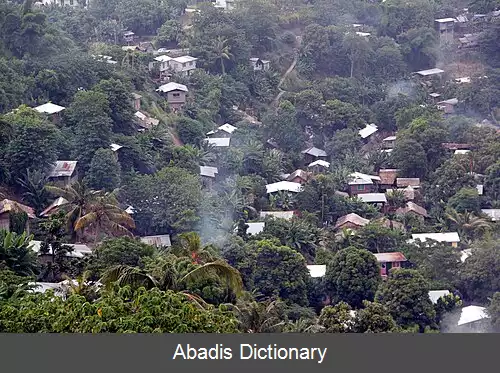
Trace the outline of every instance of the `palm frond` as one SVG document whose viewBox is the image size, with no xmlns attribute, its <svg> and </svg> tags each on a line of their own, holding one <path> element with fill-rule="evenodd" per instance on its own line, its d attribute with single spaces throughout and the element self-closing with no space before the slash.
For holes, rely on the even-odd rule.
<svg viewBox="0 0 500 373">
<path fill-rule="evenodd" d="M 205 264 L 191 271 L 183 277 L 181 278 L 179 282 L 194 282 L 201 279 L 205 278 L 210 275 L 214 274 L 227 284 L 226 285 L 237 295 L 240 295 L 243 290 L 243 284 L 242 279 L 240 273 L 236 269 L 232 267 L 222 260 L 217 261 Z"/>
<path fill-rule="evenodd" d="M 93 212 L 91 212 L 81 217 L 75 222 L 74 229 L 77 230 L 81 230 L 86 228 L 90 226 L 96 222 L 98 218 L 97 213 Z"/>
</svg>

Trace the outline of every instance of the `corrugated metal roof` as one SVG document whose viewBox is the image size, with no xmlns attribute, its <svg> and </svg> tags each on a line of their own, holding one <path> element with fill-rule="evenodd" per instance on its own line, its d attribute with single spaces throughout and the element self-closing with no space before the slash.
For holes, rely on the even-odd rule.
<svg viewBox="0 0 500 373">
<path fill-rule="evenodd" d="M 500 209 L 482 209 L 481 211 L 485 214 L 489 216 L 493 221 L 499 221 L 500 219 Z"/>
<path fill-rule="evenodd" d="M 439 298 L 450 294 L 450 291 L 448 290 L 432 290 L 428 292 L 429 296 L 433 304 L 436 304 Z"/>
<path fill-rule="evenodd" d="M 396 181 L 396 185 L 399 187 L 405 187 L 409 186 L 416 187 L 420 186 L 420 178 L 397 178 Z"/>
<path fill-rule="evenodd" d="M 206 138 L 205 141 L 212 145 L 213 145 L 217 147 L 229 147 L 230 143 L 230 138 Z"/>
<path fill-rule="evenodd" d="M 65 254 L 68 257 L 81 258 L 92 253 L 92 249 L 86 245 L 84 244 L 73 244 L 63 243 L 63 245 L 65 245 L 69 246 L 73 248 L 73 251 Z M 42 241 L 41 241 L 34 240 L 30 242 L 31 247 L 34 252 L 39 253 L 41 248 Z M 49 254 L 53 254 L 52 247 L 50 247 L 48 253 Z"/>
<path fill-rule="evenodd" d="M 111 150 L 114 152 L 118 151 L 119 149 L 123 148 L 123 146 L 116 144 L 115 145 L 114 143 L 110 145 Z"/>
<path fill-rule="evenodd" d="M 196 61 L 198 60 L 197 58 L 190 56 L 186 56 L 188 55 L 184 56 L 183 56 L 172 58 L 172 60 L 177 62 L 180 63 L 184 63 Z"/>
<path fill-rule="evenodd" d="M 400 262 L 407 261 L 407 260 L 403 253 L 399 252 L 391 252 L 389 253 L 377 253 L 373 254 L 376 258 L 379 263 L 394 262 Z"/>
<path fill-rule="evenodd" d="M 62 111 L 65 110 L 65 107 L 54 104 L 50 102 L 45 104 L 44 104 L 34 108 L 37 112 L 48 114 L 54 114 Z"/>
<path fill-rule="evenodd" d="M 322 160 L 316 160 L 308 165 L 308 167 L 321 166 L 327 168 L 331 167 L 330 166 L 330 163 L 326 161 Z"/>
<path fill-rule="evenodd" d="M 12 200 L 8 199 L 3 199 L 5 200 L 0 201 L 0 214 L 14 212 L 19 212 L 23 211 L 27 214 L 29 218 L 34 218 L 36 217 L 34 211 L 34 209 L 28 206 Z"/>
<path fill-rule="evenodd" d="M 77 165 L 77 161 L 57 161 L 50 173 L 48 177 L 71 177 L 73 174 L 75 170 Z"/>
<path fill-rule="evenodd" d="M 61 197 L 58 198 L 40 214 L 40 216 L 45 217 L 47 217 L 52 210 L 57 209 L 57 208 L 66 204 L 68 204 L 68 202 L 65 198 Z"/>
<path fill-rule="evenodd" d="M 293 211 L 261 211 L 260 213 L 260 217 L 263 218 L 267 216 L 271 216 L 277 218 L 288 220 L 290 220 L 295 216 L 295 212 Z"/>
<path fill-rule="evenodd" d="M 140 237 L 140 241 L 142 242 L 150 245 L 159 247 L 164 246 L 171 246 L 171 242 L 170 235 L 154 235 L 152 236 L 146 236 Z"/>
<path fill-rule="evenodd" d="M 358 194 L 357 197 L 366 203 L 386 203 L 387 201 L 386 195 L 383 193 L 364 193 L 362 194 Z"/>
<path fill-rule="evenodd" d="M 336 223 L 334 229 L 336 229 L 348 222 L 359 226 L 364 226 L 368 224 L 369 220 L 362 217 L 354 213 L 351 213 L 346 215 L 339 218 Z"/>
<path fill-rule="evenodd" d="M 266 185 L 266 192 L 267 194 L 279 191 L 299 192 L 302 191 L 302 186 L 300 183 L 296 183 L 287 181 L 282 181 L 278 182 Z"/>
<path fill-rule="evenodd" d="M 434 69 L 430 69 L 418 71 L 415 73 L 422 76 L 427 76 L 432 75 L 439 74 L 444 72 L 445 71 L 438 68 L 432 68 Z"/>
<path fill-rule="evenodd" d="M 325 276 L 326 272 L 326 265 L 307 265 L 310 275 L 313 278 L 319 278 Z"/>
<path fill-rule="evenodd" d="M 250 223 L 245 223 L 248 225 L 247 232 L 248 235 L 255 235 L 260 233 L 264 230 L 265 224 L 265 222 L 254 222 Z"/>
<path fill-rule="evenodd" d="M 397 169 L 380 169 L 379 171 L 379 175 L 381 184 L 388 185 L 393 185 L 395 182 L 397 177 L 397 173 L 400 171 Z"/>
<path fill-rule="evenodd" d="M 460 240 L 459 236 L 457 232 L 443 232 L 441 233 L 426 233 L 412 234 L 412 238 L 413 240 L 417 240 L 418 239 L 422 241 L 426 241 L 428 239 L 434 240 L 440 242 L 449 242 L 451 243 L 456 242 L 460 242 Z"/>
<path fill-rule="evenodd" d="M 358 131 L 359 135 L 364 139 L 370 136 L 376 132 L 378 131 L 378 127 L 374 124 L 367 124 L 364 128 Z"/>
<path fill-rule="evenodd" d="M 302 151 L 301 153 L 303 154 L 307 154 L 316 157 L 326 157 L 327 155 L 327 153 L 323 150 L 315 147 L 311 147 L 307 149 Z"/>
<path fill-rule="evenodd" d="M 218 173 L 218 169 L 217 167 L 205 166 L 200 166 L 200 175 L 203 176 L 214 178 Z"/>
<path fill-rule="evenodd" d="M 457 324 L 458 326 L 471 323 L 477 321 L 484 319 L 489 318 L 488 314 L 485 307 L 470 305 L 472 306 L 463 307 L 461 311 L 461 315 L 459 320 Z"/>
<path fill-rule="evenodd" d="M 185 85 L 173 82 L 169 82 L 169 83 L 162 85 L 155 91 L 157 91 L 165 93 L 173 91 L 179 91 L 188 92 L 188 88 Z"/>
</svg>

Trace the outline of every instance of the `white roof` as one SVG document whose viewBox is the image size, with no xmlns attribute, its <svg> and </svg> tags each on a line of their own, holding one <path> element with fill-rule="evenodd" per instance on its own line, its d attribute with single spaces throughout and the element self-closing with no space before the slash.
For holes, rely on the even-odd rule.
<svg viewBox="0 0 500 373">
<path fill-rule="evenodd" d="M 166 55 L 162 55 L 160 56 L 156 57 L 153 59 L 159 62 L 168 62 L 173 59 L 172 58 Z"/>
<path fill-rule="evenodd" d="M 459 236 L 457 232 L 444 232 L 442 233 L 426 233 L 412 234 L 412 238 L 413 240 L 417 240 L 418 239 L 422 241 L 426 241 L 428 239 L 434 240 L 440 242 L 449 242 L 451 243 L 456 242 L 460 242 L 460 240 Z"/>
<path fill-rule="evenodd" d="M 227 123 L 219 127 L 218 128 L 218 129 L 228 133 L 230 134 L 234 132 L 237 128 L 237 127 L 231 125 Z"/>
<path fill-rule="evenodd" d="M 357 35 L 360 36 L 364 37 L 372 35 L 370 34 L 372 33 L 362 32 L 356 32 Z"/>
<path fill-rule="evenodd" d="M 134 115 L 138 118 L 142 120 L 144 120 L 148 117 L 145 114 L 139 111 L 136 111 Z"/>
<path fill-rule="evenodd" d="M 450 99 L 444 100 L 437 103 L 438 105 L 441 104 L 445 104 L 456 105 L 458 103 L 458 99 L 456 98 L 452 98 Z"/>
<path fill-rule="evenodd" d="M 279 182 L 278 182 L 266 185 L 266 193 L 272 193 L 277 191 L 281 191 L 298 192 L 302 191 L 302 186 L 300 183 L 296 183 L 287 181 L 281 181 Z"/>
<path fill-rule="evenodd" d="M 374 133 L 378 131 L 378 127 L 374 124 L 367 124 L 365 128 L 362 129 L 358 131 L 359 134 L 363 139 L 368 137 L 372 135 Z"/>
<path fill-rule="evenodd" d="M 200 175 L 214 178 L 218 172 L 218 168 L 217 167 L 205 166 L 200 166 Z"/>
<path fill-rule="evenodd" d="M 92 251 L 87 245 L 81 244 L 68 244 L 64 243 L 64 244 L 73 248 L 73 251 L 69 253 L 66 253 L 66 256 L 71 257 L 77 258 L 81 258 L 85 256 L 84 255 L 93 253 L 92 252 Z M 41 247 L 42 241 L 38 241 L 34 240 L 30 242 L 32 249 L 32 250 L 36 252 L 37 253 L 40 251 Z M 53 254 L 52 248 L 49 248 L 48 254 Z"/>
<path fill-rule="evenodd" d="M 206 138 L 205 141 L 217 147 L 229 147 L 230 143 L 230 138 Z"/>
<path fill-rule="evenodd" d="M 271 216 L 277 218 L 288 220 L 292 219 L 293 218 L 295 214 L 294 211 L 261 211 L 260 213 L 260 217 L 263 218 L 265 218 L 267 216 Z"/>
<path fill-rule="evenodd" d="M 326 168 L 329 168 L 330 164 L 329 162 L 322 160 L 316 160 L 308 165 L 308 167 L 312 167 L 317 166 L 317 165 L 322 166 Z"/>
<path fill-rule="evenodd" d="M 135 208 L 132 206 L 128 206 L 125 210 L 125 212 L 129 214 L 130 215 L 134 214 L 135 212 Z"/>
<path fill-rule="evenodd" d="M 325 276 L 326 272 L 326 265 L 307 265 L 307 269 L 308 269 L 311 276 L 311 277 L 316 278 Z"/>
<path fill-rule="evenodd" d="M 307 149 L 302 151 L 301 153 L 304 154 L 308 154 L 317 157 L 326 157 L 327 155 L 327 153 L 323 150 L 315 147 L 311 147 Z"/>
<path fill-rule="evenodd" d="M 435 22 L 442 23 L 454 22 L 457 20 L 454 18 L 443 18 L 441 19 L 436 19 Z"/>
<path fill-rule="evenodd" d="M 53 209 L 64 205 L 69 203 L 66 199 L 62 197 L 58 197 L 54 202 L 43 211 L 40 214 L 40 216 L 44 217 Z"/>
<path fill-rule="evenodd" d="M 182 63 L 183 63 L 195 61 L 197 60 L 197 58 L 189 56 L 182 56 L 173 58 L 171 59 L 177 62 Z"/>
<path fill-rule="evenodd" d="M 358 185 L 373 184 L 373 182 L 371 179 L 367 178 L 361 178 L 357 177 L 348 182 L 348 185 Z"/>
<path fill-rule="evenodd" d="M 65 107 L 54 104 L 50 102 L 47 103 L 34 108 L 34 110 L 35 110 L 40 113 L 50 114 L 54 114 L 62 111 L 66 108 Z"/>
<path fill-rule="evenodd" d="M 186 92 L 188 92 L 188 90 L 186 86 L 185 85 L 173 82 L 170 82 L 166 84 L 160 86 L 156 91 L 164 92 L 164 93 L 178 90 Z"/>
<path fill-rule="evenodd" d="M 171 246 L 171 244 L 170 235 L 166 234 L 168 235 L 162 235 L 146 236 L 140 237 L 140 241 L 147 244 L 155 246 Z"/>
<path fill-rule="evenodd" d="M 436 304 L 439 298 L 450 294 L 450 291 L 448 290 L 433 290 L 428 292 L 430 298 L 433 304 Z"/>
<path fill-rule="evenodd" d="M 486 311 L 485 307 L 476 306 L 470 305 L 472 306 L 463 307 L 461 311 L 461 315 L 457 325 L 459 326 L 481 320 L 489 317 Z"/>
<path fill-rule="evenodd" d="M 361 199 L 364 202 L 382 202 L 386 203 L 387 199 L 385 193 L 363 193 L 361 194 L 357 194 L 357 197 Z"/>
<path fill-rule="evenodd" d="M 260 233 L 264 230 L 265 224 L 264 222 L 254 222 L 250 223 L 245 223 L 248 225 L 247 234 L 251 235 L 255 235 Z"/>
<path fill-rule="evenodd" d="M 122 146 L 114 143 L 110 145 L 110 148 L 113 149 L 111 150 L 115 152 L 120 149 L 124 147 Z"/>
<path fill-rule="evenodd" d="M 389 136 L 385 138 L 381 141 L 392 141 L 396 140 L 397 137 L 395 136 Z"/>
<path fill-rule="evenodd" d="M 454 154 L 466 154 L 470 152 L 470 150 L 464 149 L 458 149 L 456 150 L 455 150 Z"/>
<path fill-rule="evenodd" d="M 349 183 L 349 185 L 363 184 L 372 184 L 374 180 L 375 181 L 381 181 L 381 178 L 378 176 L 365 174 L 357 172 L 356 172 L 349 174 L 349 178 L 352 180 Z"/>
<path fill-rule="evenodd" d="M 427 76 L 432 75 L 439 74 L 444 72 L 445 71 L 437 68 L 432 68 L 434 69 L 422 70 L 415 73 L 418 74 L 422 76 Z"/>
<path fill-rule="evenodd" d="M 477 183 L 476 188 L 478 192 L 478 195 L 483 195 L 484 191 L 484 186 L 482 184 L 478 184 Z"/>
<path fill-rule="evenodd" d="M 469 77 L 460 77 L 462 78 L 457 78 L 454 80 L 458 83 L 469 83 L 471 82 L 471 78 Z"/>
<path fill-rule="evenodd" d="M 465 249 L 460 252 L 461 253 L 461 257 L 460 259 L 462 263 L 465 262 L 466 259 L 472 255 L 472 249 Z"/>
<path fill-rule="evenodd" d="M 62 282 L 58 283 L 38 282 L 29 282 L 28 285 L 30 286 L 34 286 L 34 287 L 31 291 L 31 292 L 38 293 L 44 293 L 48 290 L 54 290 L 54 294 L 58 295 L 63 292 L 63 284 Z"/>
<path fill-rule="evenodd" d="M 49 177 L 71 177 L 75 171 L 78 162 L 76 161 L 56 161 L 49 175 Z"/>
<path fill-rule="evenodd" d="M 499 221 L 500 219 L 500 209 L 482 209 L 481 211 L 485 214 L 489 216 L 494 221 Z"/>
<path fill-rule="evenodd" d="M 381 152 L 390 153 L 394 150 L 392 149 L 382 149 Z"/>
</svg>

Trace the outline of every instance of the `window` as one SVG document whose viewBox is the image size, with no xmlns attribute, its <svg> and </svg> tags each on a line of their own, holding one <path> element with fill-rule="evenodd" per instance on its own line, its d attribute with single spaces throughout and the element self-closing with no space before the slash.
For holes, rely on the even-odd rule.
<svg viewBox="0 0 500 373">
<path fill-rule="evenodd" d="M 365 188 L 365 186 L 363 185 L 357 185 L 357 190 L 364 190 Z"/>
<path fill-rule="evenodd" d="M 173 93 L 173 97 L 180 97 L 180 93 Z"/>
<path fill-rule="evenodd" d="M 393 268 L 399 268 L 400 266 L 400 262 L 393 262 L 392 265 Z"/>
</svg>

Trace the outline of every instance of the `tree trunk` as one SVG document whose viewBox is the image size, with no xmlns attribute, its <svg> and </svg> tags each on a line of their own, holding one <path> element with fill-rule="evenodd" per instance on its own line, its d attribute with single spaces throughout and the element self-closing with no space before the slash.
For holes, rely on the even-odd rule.
<svg viewBox="0 0 500 373">
<path fill-rule="evenodd" d="M 220 60 L 221 62 L 221 67 L 222 75 L 225 75 L 225 70 L 224 59 L 222 56 Z"/>
</svg>

